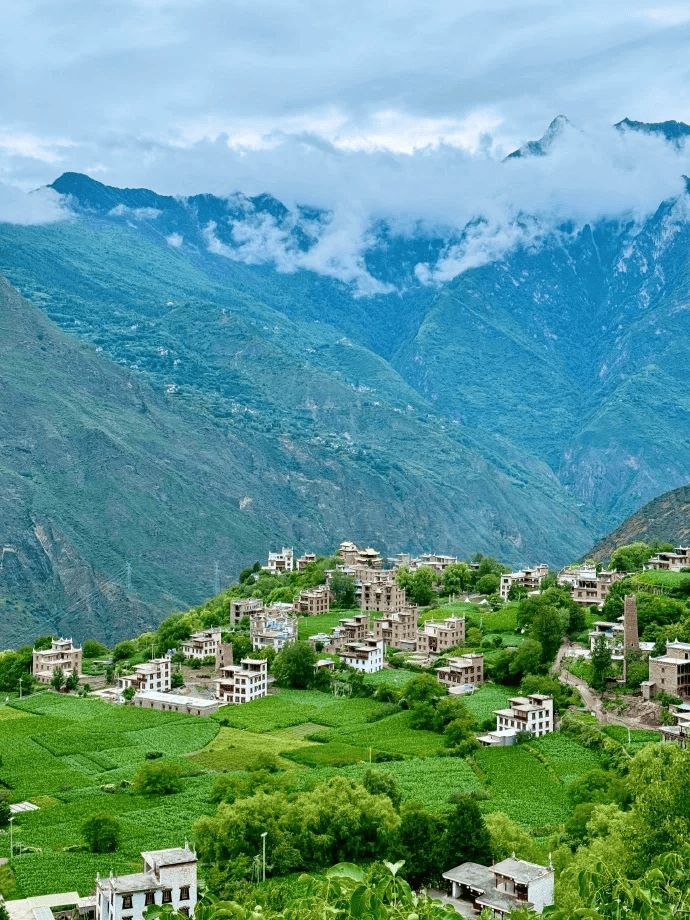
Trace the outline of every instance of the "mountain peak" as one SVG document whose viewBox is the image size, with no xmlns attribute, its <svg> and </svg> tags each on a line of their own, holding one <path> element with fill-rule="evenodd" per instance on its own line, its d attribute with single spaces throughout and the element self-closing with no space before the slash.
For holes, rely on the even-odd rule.
<svg viewBox="0 0 690 920">
<path fill-rule="evenodd" d="M 620 131 L 625 131 L 629 130 L 647 134 L 654 134 L 663 136 L 668 142 L 678 149 L 682 146 L 685 140 L 690 134 L 690 126 L 682 122 L 671 120 L 655 123 L 648 123 L 632 120 L 626 117 L 613 126 Z"/>
<path fill-rule="evenodd" d="M 554 118 L 541 138 L 537 141 L 530 141 L 508 155 L 505 160 L 516 158 L 523 158 L 531 156 L 546 156 L 550 148 L 558 137 L 562 135 L 567 126 L 571 124 L 568 118 L 563 115 L 559 115 Z"/>
</svg>

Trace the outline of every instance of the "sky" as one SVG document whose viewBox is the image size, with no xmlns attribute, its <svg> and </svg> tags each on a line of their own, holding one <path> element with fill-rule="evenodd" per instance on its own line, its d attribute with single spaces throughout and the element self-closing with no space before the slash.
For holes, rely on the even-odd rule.
<svg viewBox="0 0 690 920">
<path fill-rule="evenodd" d="M 621 119 L 690 121 L 690 4 L 610 0 L 442 0 L 433 4 L 419 0 L 347 1 L 243 0 L 5 0 L 0 6 L 0 219 L 34 222 L 59 216 L 60 204 L 48 195 L 21 195 L 48 183 L 65 171 L 84 172 L 108 185 L 148 187 L 165 194 L 270 192 L 288 203 L 301 202 L 333 208 L 355 226 L 382 212 L 408 221 L 417 217 L 458 226 L 477 213 L 502 214 L 492 225 L 497 247 L 503 246 L 506 220 L 523 207 L 576 215 L 647 211 L 680 188 L 679 173 L 690 172 L 687 154 L 661 150 L 661 142 L 621 137 L 609 127 Z M 547 163 L 502 165 L 503 156 L 528 140 L 540 138 L 555 115 L 569 118 L 569 154 L 559 148 Z"/>
</svg>

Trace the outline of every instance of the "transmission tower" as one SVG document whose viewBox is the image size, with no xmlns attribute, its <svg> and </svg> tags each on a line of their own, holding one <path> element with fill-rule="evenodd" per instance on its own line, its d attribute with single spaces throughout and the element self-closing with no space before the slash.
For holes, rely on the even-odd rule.
<svg viewBox="0 0 690 920">
<path fill-rule="evenodd" d="M 215 563 L 214 586 L 214 594 L 217 595 L 220 593 L 220 583 L 219 564 L 217 560 Z"/>
</svg>

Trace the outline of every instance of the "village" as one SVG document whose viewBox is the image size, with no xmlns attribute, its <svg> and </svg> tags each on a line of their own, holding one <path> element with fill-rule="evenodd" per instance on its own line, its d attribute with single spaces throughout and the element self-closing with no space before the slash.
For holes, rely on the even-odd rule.
<svg viewBox="0 0 690 920">
<path fill-rule="evenodd" d="M 329 631 L 310 630 L 306 641 L 314 653 L 313 673 L 327 672 L 335 694 L 342 686 L 353 692 L 345 677 L 353 672 L 368 680 L 382 674 L 431 673 L 449 698 L 464 701 L 480 698 L 496 655 L 467 644 L 469 630 L 466 616 L 431 605 L 431 616 L 423 616 L 420 606 L 410 601 L 399 575 L 429 570 L 440 577 L 459 561 L 454 556 L 400 554 L 387 561 L 375 550 L 346 541 L 339 546 L 334 567 L 325 571 L 325 582 L 300 591 L 292 602 L 265 603 L 261 597 L 230 597 L 227 623 L 194 631 L 175 648 L 115 673 L 114 683 L 90 688 L 89 698 L 112 706 L 205 718 L 284 694 L 270 671 L 269 660 L 300 641 L 300 622 L 320 622 L 333 612 L 338 579 L 349 579 L 354 589 L 354 603 Z M 605 648 L 612 662 L 620 662 L 623 674 L 608 685 L 625 684 L 630 650 L 648 662 L 648 677 L 639 684 L 639 699 L 650 704 L 662 693 L 672 699 L 673 724 L 634 723 L 637 728 L 655 727 L 661 737 L 684 749 L 690 724 L 690 643 L 668 640 L 663 654 L 653 655 L 655 643 L 639 639 L 636 598 L 625 595 L 622 614 L 615 620 L 594 619 L 591 612 L 601 610 L 614 585 L 626 574 L 585 563 L 560 570 L 550 581 L 569 594 L 571 602 L 590 613 L 587 644 L 563 642 L 556 663 L 560 680 L 575 687 L 579 679 L 569 669 Z M 141 873 L 97 876 L 93 893 L 63 892 L 4 902 L 11 920 L 142 920 L 148 907 L 169 905 L 178 913 L 190 917 L 198 897 L 197 854 L 185 840 L 184 846 L 143 852 Z M 506 917 L 520 904 L 539 913 L 554 900 L 554 866 L 518 858 L 514 855 L 489 865 L 472 862 L 437 867 L 449 889 L 442 896 L 462 916 L 474 916 L 488 908 L 498 917 Z M 560 721 L 553 693 L 535 692 L 505 694 L 505 704 L 491 710 L 491 726 L 475 732 L 476 744 L 485 749 L 519 748 L 528 739 L 543 739 L 557 731 Z M 543 564 L 499 573 L 494 594 L 462 592 L 448 601 L 485 609 L 487 622 L 494 611 L 518 598 L 538 597 L 550 570 Z M 84 680 L 83 649 L 68 638 L 52 638 L 50 647 L 33 649 L 32 674 L 37 684 L 54 688 Z M 318 559 L 313 552 L 296 558 L 291 547 L 270 553 L 261 571 L 274 575 L 303 572 Z M 690 550 L 681 547 L 652 556 L 645 565 L 646 571 L 679 572 L 690 564 Z M 233 638 L 245 627 L 253 651 L 234 661 Z M 517 653 L 519 645 L 499 645 L 504 653 Z M 610 725 L 631 723 L 608 713 Z M 213 672 L 206 679 L 194 678 L 200 668 Z M 586 683 L 580 681 L 583 700 L 588 700 Z M 608 715 L 601 709 L 599 717 L 605 723 Z"/>
</svg>

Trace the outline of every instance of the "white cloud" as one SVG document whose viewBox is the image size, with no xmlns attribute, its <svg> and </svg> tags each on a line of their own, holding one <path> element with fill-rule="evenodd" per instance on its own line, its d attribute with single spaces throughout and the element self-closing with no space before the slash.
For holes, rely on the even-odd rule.
<svg viewBox="0 0 690 920">
<path fill-rule="evenodd" d="M 166 242 L 171 246 L 175 248 L 180 248 L 185 240 L 182 235 L 178 233 L 173 233 L 166 237 Z"/>
<path fill-rule="evenodd" d="M 44 187 L 32 192 L 28 193 L 14 186 L 0 182 L 0 222 L 28 225 L 49 223 L 66 219 L 70 213 L 62 197 L 52 190 Z"/>
</svg>

